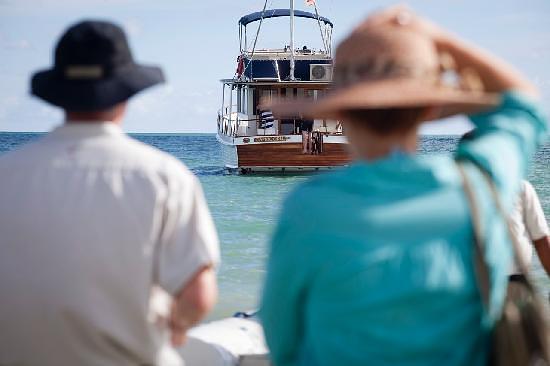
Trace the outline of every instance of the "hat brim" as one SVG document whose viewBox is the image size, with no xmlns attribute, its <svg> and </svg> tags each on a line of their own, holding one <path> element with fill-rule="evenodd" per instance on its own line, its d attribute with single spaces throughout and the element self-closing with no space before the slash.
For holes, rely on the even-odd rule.
<svg viewBox="0 0 550 366">
<path fill-rule="evenodd" d="M 56 106 L 73 111 L 89 111 L 105 109 L 127 100 L 140 91 L 165 81 L 162 70 L 158 67 L 133 64 L 119 69 L 107 78 L 92 80 L 66 80 L 53 70 L 46 70 L 35 73 L 31 82 L 31 93 L 36 96 Z"/>
<path fill-rule="evenodd" d="M 263 105 L 263 107 L 270 109 L 277 118 L 293 118 L 300 117 L 307 118 L 340 119 L 348 110 L 358 110 L 396 108 L 429 107 L 436 107 L 438 112 L 427 117 L 426 121 L 429 120 L 447 117 L 458 114 L 471 114 L 490 109 L 498 105 L 501 97 L 497 94 L 463 91 L 448 87 L 429 84 L 422 80 L 410 79 L 386 79 L 386 80 L 362 82 L 349 87 L 331 91 L 325 96 L 316 100 L 303 98 L 291 99 L 277 99 Z"/>
</svg>

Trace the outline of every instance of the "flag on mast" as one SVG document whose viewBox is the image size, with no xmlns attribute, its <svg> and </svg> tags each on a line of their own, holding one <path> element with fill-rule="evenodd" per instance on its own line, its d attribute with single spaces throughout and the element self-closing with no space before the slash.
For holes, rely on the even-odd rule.
<svg viewBox="0 0 550 366">
<path fill-rule="evenodd" d="M 314 6 L 316 1 L 314 0 L 305 0 L 305 4 L 309 6 Z"/>
</svg>

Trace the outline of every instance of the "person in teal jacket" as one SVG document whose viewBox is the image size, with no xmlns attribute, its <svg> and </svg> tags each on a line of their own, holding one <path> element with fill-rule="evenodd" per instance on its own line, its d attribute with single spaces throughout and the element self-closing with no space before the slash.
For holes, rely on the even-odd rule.
<svg viewBox="0 0 550 366">
<path fill-rule="evenodd" d="M 487 363 L 490 333 L 501 312 L 512 255 L 503 220 L 495 211 L 489 189 L 483 180 L 480 168 L 488 172 L 496 184 L 505 207 L 512 207 L 521 178 L 525 176 L 531 158 L 546 136 L 546 122 L 536 102 L 537 92 L 533 86 L 504 62 L 461 40 L 403 7 L 393 7 L 369 17 L 338 46 L 334 70 L 334 91 L 324 98 L 313 102 L 293 101 L 271 105 L 275 116 L 295 115 L 298 111 L 307 117 L 340 119 L 343 123 L 353 160 L 349 167 L 313 178 L 297 187 L 284 202 L 277 227 L 272 239 L 260 313 L 274 365 L 483 365 Z M 458 113 L 467 114 L 478 130 L 475 139 L 459 146 L 456 156 L 417 156 L 417 131 L 422 121 Z M 475 275 L 473 233 L 470 211 L 456 164 L 457 159 L 463 160 L 481 206 L 486 240 L 485 258 L 490 272 L 490 301 L 486 310 L 483 306 Z M 449 85 L 441 73 L 456 73 Z"/>
</svg>

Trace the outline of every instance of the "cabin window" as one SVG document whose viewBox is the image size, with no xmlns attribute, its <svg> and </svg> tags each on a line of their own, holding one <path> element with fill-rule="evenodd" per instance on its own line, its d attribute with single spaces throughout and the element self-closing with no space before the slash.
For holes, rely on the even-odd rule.
<svg viewBox="0 0 550 366">
<path fill-rule="evenodd" d="M 236 90 L 236 100 L 234 105 L 236 106 L 237 110 L 237 112 L 245 114 L 248 113 L 249 102 L 248 97 L 248 92 L 247 94 L 248 89 L 242 86 L 237 86 L 233 88 Z"/>
<path fill-rule="evenodd" d="M 237 104 L 238 112 L 244 114 L 248 113 L 248 98 L 247 91 L 248 89 L 242 86 L 239 86 L 237 90 Z"/>
<path fill-rule="evenodd" d="M 251 114 L 256 114 L 257 108 L 259 101 L 259 91 L 256 89 L 254 89 L 253 92 L 253 110 Z"/>
<path fill-rule="evenodd" d="M 326 90 L 314 90 L 314 99 L 319 99 L 323 97 L 326 93 Z"/>
<path fill-rule="evenodd" d="M 314 99 L 315 97 L 315 90 L 310 89 L 306 89 L 305 91 L 304 89 L 304 97 L 307 99 Z"/>
<path fill-rule="evenodd" d="M 255 110 L 256 106 L 255 97 L 256 94 L 254 89 L 252 88 L 247 88 L 249 89 L 245 89 L 245 97 L 246 101 L 245 112 L 246 114 L 251 115 L 255 114 Z"/>
<path fill-rule="evenodd" d="M 321 90 L 309 89 L 297 89 L 297 91 L 296 95 L 299 97 L 303 97 L 307 99 L 317 99 Z"/>
<path fill-rule="evenodd" d="M 242 112 L 242 94 L 241 92 L 242 90 L 240 86 L 238 86 L 236 90 L 236 95 L 237 99 L 236 103 L 237 107 L 237 112 Z"/>
<path fill-rule="evenodd" d="M 276 94 L 276 91 L 271 89 L 261 89 L 260 92 L 261 99 L 264 98 L 267 100 L 271 100 L 274 94 Z"/>
<path fill-rule="evenodd" d="M 245 114 L 248 112 L 247 107 L 248 103 L 247 92 L 247 88 L 242 87 L 241 90 L 241 113 Z"/>
<path fill-rule="evenodd" d="M 278 92 L 276 89 L 258 89 L 258 93 L 254 93 L 255 102 L 254 100 L 254 109 L 257 110 L 258 105 L 263 101 L 270 101 L 275 97 L 277 96 Z"/>
</svg>

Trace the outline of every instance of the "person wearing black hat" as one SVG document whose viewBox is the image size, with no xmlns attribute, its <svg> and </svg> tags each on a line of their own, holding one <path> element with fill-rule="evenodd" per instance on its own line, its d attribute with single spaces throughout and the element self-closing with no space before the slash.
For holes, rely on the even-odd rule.
<svg viewBox="0 0 550 366">
<path fill-rule="evenodd" d="M 163 346 L 170 336 L 173 346 L 183 343 L 186 330 L 201 319 L 213 307 L 217 294 L 214 268 L 219 261 L 218 239 L 199 181 L 184 165 L 175 158 L 126 136 L 120 128 L 128 99 L 140 91 L 164 81 L 163 73 L 159 67 L 138 65 L 133 59 L 124 32 L 117 25 L 102 21 L 83 21 L 69 28 L 61 38 L 55 51 L 54 68 L 34 74 L 31 84 L 32 94 L 65 110 L 66 122 L 35 142 L 0 157 L 0 233 L 0 364 L 49 365 L 115 365 L 160 364 L 171 348 Z M 164 293 L 169 295 L 166 309 L 158 309 L 158 297 L 151 301 L 151 294 Z"/>
</svg>

